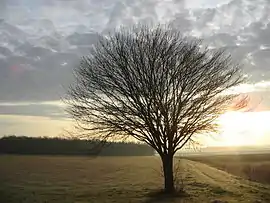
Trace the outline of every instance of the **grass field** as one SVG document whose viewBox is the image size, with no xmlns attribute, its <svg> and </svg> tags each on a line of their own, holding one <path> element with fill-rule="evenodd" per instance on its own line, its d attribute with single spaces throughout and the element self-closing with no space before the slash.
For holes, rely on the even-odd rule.
<svg viewBox="0 0 270 203">
<path fill-rule="evenodd" d="M 185 186 L 184 188 L 187 195 L 184 197 L 171 198 L 153 195 L 155 191 L 161 190 L 163 180 L 158 171 L 160 170 L 160 160 L 156 157 L 101 157 L 96 159 L 84 157 L 15 156 L 0 156 L 0 203 L 56 203 L 119 202 L 176 202 L 202 202 L 212 202 L 219 200 L 230 202 L 270 202 L 270 186 L 264 185 L 239 178 L 201 163 L 188 160 L 181 160 L 181 178 Z"/>
<path fill-rule="evenodd" d="M 261 183 L 268 184 L 270 185 L 270 153 L 268 154 L 254 154 L 224 155 L 208 156 L 204 156 L 188 157 L 188 159 L 196 161 L 199 161 L 215 167 L 222 170 L 226 171 L 235 175 L 240 176 L 249 180 L 256 181 Z"/>
</svg>

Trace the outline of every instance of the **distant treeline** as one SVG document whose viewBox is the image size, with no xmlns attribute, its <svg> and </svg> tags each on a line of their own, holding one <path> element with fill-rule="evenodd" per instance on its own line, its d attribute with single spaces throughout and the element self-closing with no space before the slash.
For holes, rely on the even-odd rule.
<svg viewBox="0 0 270 203">
<path fill-rule="evenodd" d="M 0 154 L 10 154 L 39 155 L 95 155 L 98 151 L 100 156 L 146 156 L 153 155 L 154 151 L 149 146 L 142 144 L 131 143 L 121 142 L 113 142 L 107 143 L 100 152 L 99 148 L 99 141 L 94 141 L 75 139 L 50 138 L 15 136 L 8 136 L 0 139 Z"/>
</svg>

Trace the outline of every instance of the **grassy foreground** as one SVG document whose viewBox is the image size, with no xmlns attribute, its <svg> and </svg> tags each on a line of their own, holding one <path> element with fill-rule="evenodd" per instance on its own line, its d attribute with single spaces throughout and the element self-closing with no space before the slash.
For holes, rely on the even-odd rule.
<svg viewBox="0 0 270 203">
<path fill-rule="evenodd" d="M 160 160 L 156 157 L 102 157 L 98 158 L 76 157 L 25 156 L 0 156 L 0 202 L 7 203 L 43 203 L 47 202 L 56 203 L 119 202 L 207 202 L 213 202 L 216 200 L 231 202 L 270 202 L 270 187 L 262 184 L 251 182 L 216 169 L 204 164 L 187 160 L 181 160 L 181 175 L 179 178 L 183 180 L 187 194 L 185 198 L 168 198 L 153 195 L 153 192 L 162 188 L 163 180 L 160 174 Z"/>
</svg>

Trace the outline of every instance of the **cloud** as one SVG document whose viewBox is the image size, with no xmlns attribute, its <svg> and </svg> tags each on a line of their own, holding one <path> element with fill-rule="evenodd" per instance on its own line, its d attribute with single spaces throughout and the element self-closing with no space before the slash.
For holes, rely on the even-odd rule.
<svg viewBox="0 0 270 203">
<path fill-rule="evenodd" d="M 0 115 L 13 121 L 8 126 L 18 125 L 24 128 L 18 121 L 25 116 L 30 123 L 29 118 L 40 118 L 40 124 L 45 118 L 45 123 L 49 124 L 46 119 L 64 120 L 66 116 L 63 112 L 63 106 L 59 105 L 58 100 L 65 95 L 67 86 L 73 81 L 72 69 L 78 66 L 81 56 L 88 55 L 97 39 L 97 32 L 103 34 L 121 25 L 130 26 L 138 22 L 164 23 L 169 22 L 185 34 L 202 37 L 205 43 L 213 48 L 225 48 L 231 54 L 234 61 L 242 64 L 244 71 L 249 77 L 249 83 L 238 87 L 235 91 L 249 93 L 254 98 L 264 98 L 261 106 L 265 109 L 270 109 L 270 87 L 269 83 L 270 79 L 270 43 L 269 39 L 270 29 L 270 2 L 266 0 L 168 0 L 123 0 L 119 1 L 103 0 L 58 1 L 50 0 L 23 1 L 17 0 L 1 0 L 0 5 Z M 4 119 L 2 118 L 0 125 L 4 125 Z"/>
<path fill-rule="evenodd" d="M 8 62 L 0 59 L 0 93 L 1 97 L 0 100 L 5 101 L 15 101 L 50 100 L 54 100 L 58 99 L 66 93 L 64 88 L 68 86 L 72 80 L 72 74 L 71 69 L 76 66 L 79 59 L 76 60 L 75 57 L 70 56 L 62 57 L 61 59 L 61 55 L 56 55 L 58 56 L 49 57 L 33 64 L 29 65 L 29 67 L 33 66 L 35 68 L 29 69 L 22 67 L 22 62 L 17 62 L 13 60 Z M 64 62 L 66 66 L 62 66 Z"/>
<path fill-rule="evenodd" d="M 189 9 L 208 8 L 213 8 L 226 4 L 230 2 L 230 0 L 186 0 L 185 3 L 185 7 Z"/>
<path fill-rule="evenodd" d="M 270 81 L 266 81 L 262 80 L 262 81 L 255 83 L 245 83 L 232 88 L 228 91 L 231 93 L 237 93 L 235 94 L 245 93 L 266 92 L 270 90 Z"/>
<path fill-rule="evenodd" d="M 2 101 L 58 100 L 65 92 L 62 86 L 67 86 L 72 80 L 71 69 L 77 66 L 81 56 L 89 54 L 92 44 L 98 40 L 95 32 L 104 32 L 109 29 L 113 29 L 121 25 L 131 25 L 137 22 L 170 22 L 181 31 L 203 37 L 206 44 L 216 48 L 225 47 L 235 60 L 244 64 L 245 72 L 250 75 L 252 82 L 257 82 L 263 79 L 267 81 L 270 77 L 268 66 L 269 62 L 269 39 L 270 3 L 264 0 L 260 0 L 259 4 L 249 0 L 202 0 L 198 1 L 176 0 L 164 1 L 158 0 L 136 1 L 124 0 L 116 2 L 106 0 L 98 1 L 91 0 L 73 1 L 28 1 L 23 4 L 19 1 L 1 1 L 5 10 L 5 19 L 0 25 L 0 33 L 5 37 L 0 38 L 0 93 Z M 260 47 L 266 47 L 263 51 Z M 68 16 L 64 15 L 68 12 Z"/>
<path fill-rule="evenodd" d="M 0 115 L 21 115 L 32 116 L 45 117 L 53 119 L 65 119 L 68 117 L 64 110 L 63 106 L 51 104 L 41 103 L 0 103 Z"/>
</svg>

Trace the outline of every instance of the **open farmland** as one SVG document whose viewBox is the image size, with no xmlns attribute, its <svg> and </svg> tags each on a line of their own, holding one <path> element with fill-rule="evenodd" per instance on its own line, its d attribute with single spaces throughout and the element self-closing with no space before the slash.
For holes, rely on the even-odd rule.
<svg viewBox="0 0 270 203">
<path fill-rule="evenodd" d="M 236 177 L 225 172 L 208 166 L 208 165 L 188 160 L 180 160 L 181 175 L 180 177 L 185 185 L 184 189 L 187 194 L 184 198 L 167 198 L 153 195 L 153 192 L 162 188 L 162 178 L 158 172 L 160 169 L 160 160 L 156 157 L 105 157 L 95 158 L 63 156 L 14 156 L 4 155 L 0 157 L 0 202 L 7 203 L 39 203 L 52 202 L 59 203 L 116 202 L 205 202 L 212 202 L 216 200 L 220 200 L 230 202 L 270 202 L 270 186 L 249 181 L 239 177 Z"/>
<path fill-rule="evenodd" d="M 263 154 L 249 154 L 227 155 L 204 156 L 198 156 L 186 157 L 189 159 L 194 161 L 198 161 L 215 167 L 222 170 L 226 171 L 235 175 L 240 176 L 249 180 L 256 181 L 261 183 L 268 184 L 270 185 L 270 153 L 268 153 Z"/>
</svg>

